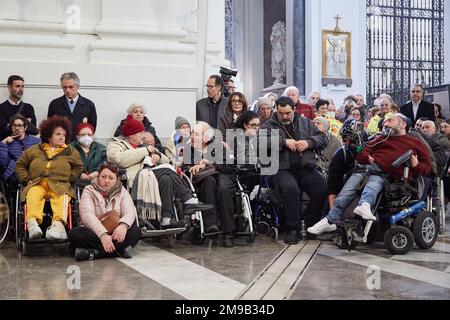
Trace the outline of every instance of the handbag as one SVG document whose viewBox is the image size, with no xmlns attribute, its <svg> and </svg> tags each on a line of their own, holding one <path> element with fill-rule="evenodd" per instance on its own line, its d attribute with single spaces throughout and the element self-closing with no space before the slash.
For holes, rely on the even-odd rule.
<svg viewBox="0 0 450 320">
<path fill-rule="evenodd" d="M 193 184 L 199 184 L 203 181 L 208 177 L 217 175 L 219 173 L 215 168 L 213 165 L 206 165 L 204 169 L 201 170 L 196 174 L 192 177 L 192 180 Z"/>
<path fill-rule="evenodd" d="M 110 234 L 111 235 L 118 226 L 120 221 L 120 216 L 119 214 L 116 210 L 112 210 L 105 213 L 99 217 L 100 222 L 101 222 L 106 229 L 109 235 Z"/>
</svg>

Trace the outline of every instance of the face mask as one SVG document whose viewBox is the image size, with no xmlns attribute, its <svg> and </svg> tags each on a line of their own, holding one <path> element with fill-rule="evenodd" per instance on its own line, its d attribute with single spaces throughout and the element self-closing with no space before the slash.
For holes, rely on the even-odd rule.
<svg viewBox="0 0 450 320">
<path fill-rule="evenodd" d="M 327 112 L 327 116 L 333 118 L 335 118 L 336 114 L 335 112 Z"/>
<path fill-rule="evenodd" d="M 92 144 L 93 140 L 94 139 L 90 136 L 84 135 L 85 136 L 81 136 L 78 141 L 84 146 L 90 146 Z"/>
</svg>

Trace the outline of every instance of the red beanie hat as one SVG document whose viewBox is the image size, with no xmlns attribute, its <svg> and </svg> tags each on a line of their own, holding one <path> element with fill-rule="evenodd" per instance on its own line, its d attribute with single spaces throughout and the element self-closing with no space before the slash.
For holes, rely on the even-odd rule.
<svg viewBox="0 0 450 320">
<path fill-rule="evenodd" d="M 128 137 L 133 135 L 137 133 L 145 131 L 145 128 L 143 124 L 139 121 L 133 118 L 132 115 L 128 115 L 122 129 L 122 133 L 124 137 Z"/>
<path fill-rule="evenodd" d="M 91 124 L 86 122 L 87 123 L 80 123 L 77 127 L 77 132 L 76 130 L 77 136 L 81 130 L 85 128 L 89 128 L 92 132 L 93 135 L 95 133 L 95 129 L 94 128 Z"/>
</svg>

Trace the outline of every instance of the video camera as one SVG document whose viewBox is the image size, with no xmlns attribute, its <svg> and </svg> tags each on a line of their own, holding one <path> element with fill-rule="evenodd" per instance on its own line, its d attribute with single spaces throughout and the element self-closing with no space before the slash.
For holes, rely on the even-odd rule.
<svg viewBox="0 0 450 320">
<path fill-rule="evenodd" d="M 232 77 L 236 77 L 238 73 L 238 71 L 232 70 L 224 67 L 220 67 L 220 74 L 224 84 L 223 92 L 223 96 L 225 97 L 229 97 L 230 96 L 229 85 L 229 81 L 230 81 Z"/>
</svg>

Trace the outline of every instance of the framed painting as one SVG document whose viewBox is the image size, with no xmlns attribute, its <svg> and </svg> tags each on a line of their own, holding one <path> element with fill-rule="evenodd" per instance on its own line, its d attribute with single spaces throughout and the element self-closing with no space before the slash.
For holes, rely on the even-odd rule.
<svg viewBox="0 0 450 320">
<path fill-rule="evenodd" d="M 351 33 L 333 30 L 322 30 L 322 79 L 351 79 Z"/>
</svg>

